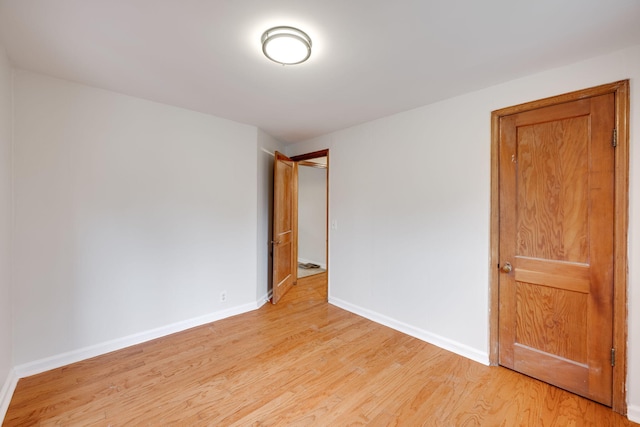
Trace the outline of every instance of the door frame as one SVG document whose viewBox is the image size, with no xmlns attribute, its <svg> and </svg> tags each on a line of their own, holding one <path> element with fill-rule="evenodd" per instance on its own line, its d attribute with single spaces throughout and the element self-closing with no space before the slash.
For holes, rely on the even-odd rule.
<svg viewBox="0 0 640 427">
<path fill-rule="evenodd" d="M 499 220 L 499 154 L 500 118 L 506 116 L 535 109 L 611 93 L 615 93 L 615 128 L 617 132 L 617 144 L 614 155 L 615 163 L 614 176 L 614 253 L 613 344 L 615 351 L 615 364 L 613 371 L 612 409 L 616 412 L 626 415 L 627 408 L 626 397 L 627 351 L 627 294 L 628 280 L 627 275 L 628 255 L 627 251 L 629 203 L 629 79 L 615 82 L 496 110 L 491 113 L 491 211 L 490 234 L 489 295 L 490 300 L 489 360 L 491 365 L 498 365 L 499 343 Z"/>
</svg>

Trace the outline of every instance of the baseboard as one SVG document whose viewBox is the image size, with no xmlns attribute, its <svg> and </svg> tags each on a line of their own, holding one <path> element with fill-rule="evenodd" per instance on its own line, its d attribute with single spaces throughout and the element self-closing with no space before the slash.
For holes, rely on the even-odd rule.
<svg viewBox="0 0 640 427">
<path fill-rule="evenodd" d="M 19 379 L 16 373 L 15 369 L 11 369 L 8 374 L 7 378 L 0 392 L 0 424 L 2 424 L 4 420 L 7 411 Z"/>
<path fill-rule="evenodd" d="M 329 303 L 343 309 L 368 319 L 424 341 L 472 360 L 485 365 L 489 365 L 489 358 L 488 354 L 463 344 L 418 328 L 372 311 L 355 305 L 339 299 L 330 297 Z"/>
<path fill-rule="evenodd" d="M 259 307 L 258 308 L 271 301 L 273 293 L 271 289 L 259 299 L 258 303 Z"/>
<path fill-rule="evenodd" d="M 636 405 L 629 405 L 627 408 L 627 418 L 631 421 L 636 423 L 640 423 L 640 406 Z"/>
<path fill-rule="evenodd" d="M 27 363 L 14 367 L 18 379 L 34 375 L 53 369 L 118 350 L 192 328 L 226 318 L 258 309 L 263 305 L 265 301 L 256 301 L 256 302 L 234 307 L 172 324 L 110 341 Z"/>
</svg>

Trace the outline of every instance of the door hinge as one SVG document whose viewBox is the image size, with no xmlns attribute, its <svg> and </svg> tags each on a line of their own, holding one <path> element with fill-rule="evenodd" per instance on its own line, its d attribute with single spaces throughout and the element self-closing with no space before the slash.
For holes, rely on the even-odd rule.
<svg viewBox="0 0 640 427">
<path fill-rule="evenodd" d="M 615 365 L 615 360 L 616 352 L 615 348 L 611 348 L 611 366 L 614 367 Z"/>
<path fill-rule="evenodd" d="M 617 147 L 617 129 L 614 128 L 613 130 L 612 139 L 612 145 L 614 148 Z"/>
</svg>

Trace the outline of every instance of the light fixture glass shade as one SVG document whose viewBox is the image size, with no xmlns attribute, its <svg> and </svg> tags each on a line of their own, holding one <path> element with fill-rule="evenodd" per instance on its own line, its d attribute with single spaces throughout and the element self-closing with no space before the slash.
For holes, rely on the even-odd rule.
<svg viewBox="0 0 640 427">
<path fill-rule="evenodd" d="M 311 54 L 311 39 L 307 34 L 300 30 L 292 27 L 281 26 L 272 28 L 264 32 L 262 36 L 262 49 L 266 57 L 275 62 L 285 65 L 292 65 L 301 63 L 307 60 Z"/>
</svg>

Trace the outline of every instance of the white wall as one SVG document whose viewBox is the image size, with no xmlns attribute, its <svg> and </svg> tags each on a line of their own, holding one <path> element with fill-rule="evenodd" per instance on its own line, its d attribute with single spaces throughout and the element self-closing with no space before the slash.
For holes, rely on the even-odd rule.
<svg viewBox="0 0 640 427">
<path fill-rule="evenodd" d="M 631 149 L 629 257 L 629 370 L 628 387 L 629 417 L 640 422 L 640 149 L 640 82 L 640 45 L 569 66 L 530 76 L 331 134 L 290 147 L 287 152 L 291 155 L 327 148 L 331 150 L 330 187 L 330 222 L 337 221 L 338 229 L 330 231 L 330 301 L 482 362 L 488 363 L 488 288 L 490 188 L 490 112 L 496 109 L 627 78 L 631 78 Z"/>
<path fill-rule="evenodd" d="M 284 152 L 284 144 L 259 129 L 257 146 L 258 150 L 257 167 L 258 205 L 257 267 L 258 275 L 258 281 L 256 299 L 260 301 L 270 298 L 269 292 L 272 288 L 272 266 L 271 255 L 273 200 L 273 177 L 274 151 Z"/>
<path fill-rule="evenodd" d="M 11 288 L 11 257 L 10 253 L 11 239 L 11 216 L 12 208 L 11 185 L 11 77 L 12 71 L 7 57 L 4 48 L 0 45 L 0 420 L 2 420 L 8 404 L 8 394 L 13 391 L 12 381 L 13 363 Z"/>
<path fill-rule="evenodd" d="M 14 364 L 23 364 L 51 356 L 251 303 L 265 294 L 269 283 L 255 274 L 265 270 L 268 200 L 258 195 L 257 189 L 268 189 L 269 155 L 260 148 L 280 149 L 280 143 L 249 126 L 21 71 L 15 77 L 14 169 L 15 219 Z M 325 136 L 286 149 L 289 155 L 331 148 L 330 219 L 338 222 L 330 240 L 330 301 L 486 363 L 488 348 L 488 302 L 490 133 L 490 112 L 494 109 L 631 77 L 631 175 L 629 299 L 629 417 L 640 422 L 640 187 L 639 112 L 640 45 L 619 52 L 503 84 Z M 0 240 L 6 243 L 9 199 L 1 191 L 10 187 L 6 155 L 10 139 L 8 68 L 5 56 L 0 56 Z M 1 270 L 0 287 L 0 382 L 6 377 L 12 344 L 6 337 L 8 274 Z M 218 302 L 221 290 L 229 292 L 227 305 Z M 5 267 L 9 257 L 0 254 L 0 266 Z"/>
<path fill-rule="evenodd" d="M 172 325 L 176 328 L 215 317 L 236 307 L 256 307 L 257 128 L 250 126 L 23 71 L 16 71 L 14 85 L 15 131 L 14 135 L 15 263 L 13 307 L 15 316 L 14 363 L 20 365 L 118 340 Z M 220 292 L 227 291 L 227 302 L 220 302 Z"/>
<path fill-rule="evenodd" d="M 299 166 L 298 171 L 298 258 L 299 262 L 312 262 L 326 268 L 326 201 L 327 169 L 304 166 Z"/>
</svg>

